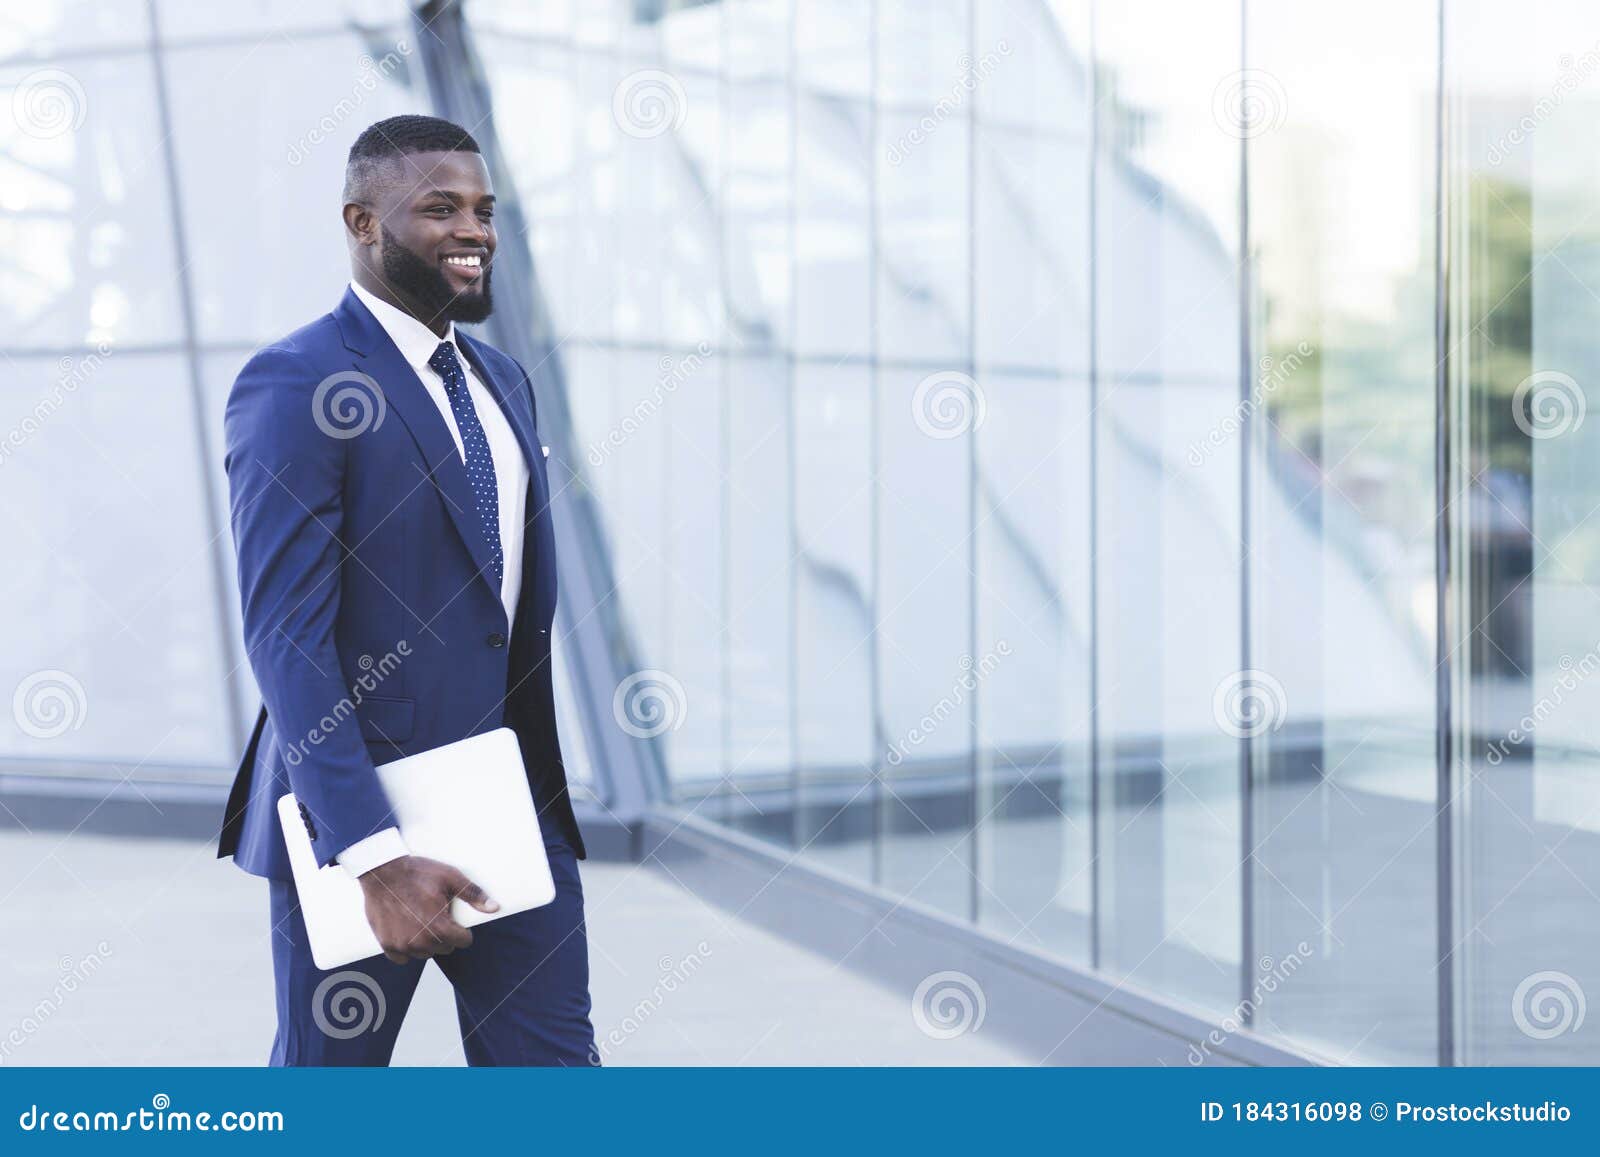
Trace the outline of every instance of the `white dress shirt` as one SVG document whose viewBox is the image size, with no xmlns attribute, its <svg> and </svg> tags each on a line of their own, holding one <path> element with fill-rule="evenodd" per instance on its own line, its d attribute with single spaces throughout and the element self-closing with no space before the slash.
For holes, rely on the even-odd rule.
<svg viewBox="0 0 1600 1157">
<path fill-rule="evenodd" d="M 499 528 L 503 554 L 501 600 L 506 612 L 508 636 L 520 594 L 525 504 L 530 477 L 529 468 L 507 417 L 457 344 L 453 322 L 443 339 L 420 321 L 377 297 L 352 280 L 349 287 L 368 308 L 418 376 L 441 414 L 465 464 L 464 442 L 441 376 L 428 364 L 442 340 L 453 344 L 465 375 L 469 395 L 488 442 L 496 477 Z M 397 828 L 391 827 L 373 834 L 338 853 L 337 861 L 355 877 L 409 852 Z"/>
</svg>

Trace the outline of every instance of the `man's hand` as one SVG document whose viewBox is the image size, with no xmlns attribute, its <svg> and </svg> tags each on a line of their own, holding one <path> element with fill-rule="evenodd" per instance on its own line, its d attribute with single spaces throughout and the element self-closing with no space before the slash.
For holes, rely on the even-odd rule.
<svg viewBox="0 0 1600 1157">
<path fill-rule="evenodd" d="M 481 912 L 494 913 L 500 906 L 454 866 L 411 854 L 390 861 L 359 876 L 365 897 L 365 914 L 386 956 L 390 961 L 404 965 L 408 960 L 446 954 L 471 945 L 473 934 L 450 916 L 450 901 L 457 896 Z"/>
</svg>

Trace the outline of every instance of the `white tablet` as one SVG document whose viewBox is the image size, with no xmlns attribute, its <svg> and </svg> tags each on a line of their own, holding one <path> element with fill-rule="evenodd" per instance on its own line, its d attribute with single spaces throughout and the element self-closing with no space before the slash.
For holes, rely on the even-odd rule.
<svg viewBox="0 0 1600 1157">
<path fill-rule="evenodd" d="M 501 906 L 495 914 L 482 913 L 458 898 L 451 902 L 451 917 L 468 928 L 552 902 L 556 893 L 518 742 L 511 728 L 501 728 L 376 767 L 409 852 L 458 867 Z M 366 919 L 363 887 L 337 863 L 319 868 L 294 794 L 279 799 L 278 810 L 314 961 L 319 969 L 330 970 L 380 954 L 382 950 Z"/>
</svg>

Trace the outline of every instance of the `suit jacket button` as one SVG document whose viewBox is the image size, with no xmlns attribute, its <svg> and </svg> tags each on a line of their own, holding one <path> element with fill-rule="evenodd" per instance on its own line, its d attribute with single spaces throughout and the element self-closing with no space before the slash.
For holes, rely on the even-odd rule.
<svg viewBox="0 0 1600 1157">
<path fill-rule="evenodd" d="M 506 642 L 505 636 L 497 631 L 486 636 L 488 645 L 495 648 L 499 648 L 505 646 Z"/>
</svg>

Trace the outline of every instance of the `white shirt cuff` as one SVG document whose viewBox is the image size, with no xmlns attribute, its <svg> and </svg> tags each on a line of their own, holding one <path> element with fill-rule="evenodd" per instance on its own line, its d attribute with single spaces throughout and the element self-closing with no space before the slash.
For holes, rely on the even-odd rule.
<svg viewBox="0 0 1600 1157">
<path fill-rule="evenodd" d="M 336 857 L 337 862 L 354 878 L 358 878 L 365 873 L 397 858 L 408 855 L 409 851 L 397 827 L 391 827 L 379 831 L 339 852 Z"/>
</svg>

